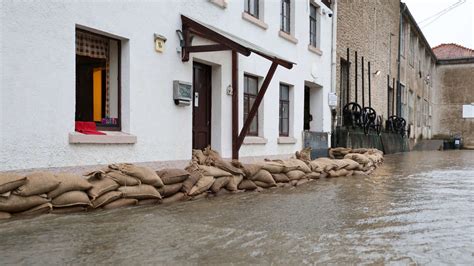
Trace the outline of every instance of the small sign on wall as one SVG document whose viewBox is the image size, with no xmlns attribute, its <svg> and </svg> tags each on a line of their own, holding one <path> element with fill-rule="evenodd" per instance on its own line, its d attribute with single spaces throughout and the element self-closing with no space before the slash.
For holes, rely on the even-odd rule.
<svg viewBox="0 0 474 266">
<path fill-rule="evenodd" d="M 163 35 L 157 34 L 155 32 L 154 37 L 155 47 L 155 51 L 161 53 L 163 52 L 165 47 L 165 43 L 167 39 Z"/>
<path fill-rule="evenodd" d="M 474 118 L 474 104 L 469 104 L 467 105 L 463 105 L 463 118 Z"/>
</svg>

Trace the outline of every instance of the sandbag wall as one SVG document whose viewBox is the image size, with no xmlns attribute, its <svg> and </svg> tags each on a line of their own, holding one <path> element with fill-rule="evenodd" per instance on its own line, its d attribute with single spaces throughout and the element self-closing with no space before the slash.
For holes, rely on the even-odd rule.
<svg viewBox="0 0 474 266">
<path fill-rule="evenodd" d="M 223 160 L 217 152 L 207 147 L 204 151 L 194 150 L 192 160 L 187 169 L 163 169 L 156 172 L 153 168 L 128 164 L 113 164 L 104 169 L 86 174 L 82 176 L 66 173 L 37 172 L 25 176 L 16 174 L 0 174 L 0 220 L 16 216 L 24 216 L 48 213 L 68 213 L 90 211 L 97 209 L 110 209 L 136 205 L 157 204 L 196 199 L 226 193 L 246 191 L 260 191 L 267 188 L 278 187 L 297 186 L 322 177 L 336 177 L 356 175 L 368 175 L 383 162 L 383 153 L 375 149 L 357 149 L 337 148 L 328 150 L 331 158 L 320 158 L 310 161 L 310 150 L 306 149 L 296 153 L 296 158 L 285 160 L 268 160 L 255 164 L 243 164 L 237 161 L 230 162 Z"/>
</svg>

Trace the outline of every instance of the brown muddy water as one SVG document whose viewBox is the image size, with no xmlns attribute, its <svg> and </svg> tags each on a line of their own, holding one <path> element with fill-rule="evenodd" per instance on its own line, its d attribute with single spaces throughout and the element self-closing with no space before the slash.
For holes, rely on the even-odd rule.
<svg viewBox="0 0 474 266">
<path fill-rule="evenodd" d="M 273 189 L 260 193 L 244 193 L 164 206 L 139 207 L 74 215 L 46 215 L 28 219 L 14 219 L 0 222 L 0 264 L 121 264 L 125 265 L 160 264 L 176 265 L 187 264 L 345 264 L 364 263 L 387 264 L 474 264 L 474 151 L 446 151 L 442 152 L 415 152 L 386 156 L 386 163 L 371 177 L 352 177 L 318 180 L 296 188 Z"/>
</svg>

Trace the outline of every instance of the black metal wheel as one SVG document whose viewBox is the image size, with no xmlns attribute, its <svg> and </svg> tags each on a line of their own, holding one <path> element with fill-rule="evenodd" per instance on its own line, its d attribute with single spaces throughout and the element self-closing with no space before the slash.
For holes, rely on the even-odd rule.
<svg viewBox="0 0 474 266">
<path fill-rule="evenodd" d="M 362 112 L 362 107 L 358 104 L 354 102 L 350 102 L 344 106 L 343 110 L 344 124 L 346 125 L 350 125 L 354 128 L 357 126 L 362 126 L 362 120 L 361 122 Z"/>
</svg>

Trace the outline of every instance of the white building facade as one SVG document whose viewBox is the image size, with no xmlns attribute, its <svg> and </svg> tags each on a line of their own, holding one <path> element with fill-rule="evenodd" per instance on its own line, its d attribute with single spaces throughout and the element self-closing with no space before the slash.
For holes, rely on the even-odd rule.
<svg viewBox="0 0 474 266">
<path fill-rule="evenodd" d="M 225 158 L 232 157 L 232 95 L 231 51 L 191 53 L 189 61 L 183 63 L 179 36 L 176 31 L 182 29 L 181 14 L 245 40 L 295 64 L 291 70 L 279 66 L 269 85 L 256 119 L 240 150 L 240 158 L 291 154 L 303 147 L 303 131 L 331 132 L 331 111 L 328 105 L 328 97 L 332 84 L 333 21 L 331 9 L 319 0 L 259 0 L 245 1 L 237 0 L 121 1 L 1 1 L 0 94 L 0 171 L 35 168 L 104 164 L 118 162 L 186 161 L 190 159 L 196 127 L 196 104 L 185 106 L 176 105 L 173 96 L 173 80 L 196 86 L 196 73 L 204 69 L 209 96 L 209 119 L 208 124 L 209 144 Z M 272 62 L 253 53 L 248 57 L 238 54 L 239 127 L 241 128 L 248 110 L 243 106 L 253 101 L 255 82 L 260 87 Z M 93 121 L 106 135 L 84 135 L 75 131 L 75 121 Z M 213 44 L 208 40 L 194 36 L 193 45 Z M 162 47 L 156 47 L 162 38 L 167 40 Z M 307 99 L 305 116 L 305 89 Z"/>
</svg>

